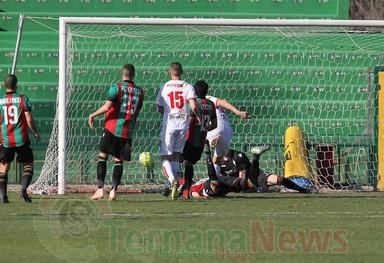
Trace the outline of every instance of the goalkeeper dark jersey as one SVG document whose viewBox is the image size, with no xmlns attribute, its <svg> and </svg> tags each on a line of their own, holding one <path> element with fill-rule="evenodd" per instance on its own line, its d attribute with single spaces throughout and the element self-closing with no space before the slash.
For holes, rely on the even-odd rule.
<svg viewBox="0 0 384 263">
<path fill-rule="evenodd" d="M 32 110 L 31 104 L 28 97 L 24 95 L 20 95 L 15 92 L 8 92 L 4 95 L 0 96 L 0 104 L 1 132 L 0 136 L 3 147 L 10 148 L 19 147 L 29 142 L 28 129 L 27 120 L 26 122 L 25 112 L 28 112 Z"/>
<path fill-rule="evenodd" d="M 131 81 L 122 81 L 124 82 L 119 82 L 111 86 L 109 90 L 107 100 L 112 101 L 113 105 L 110 110 L 106 113 L 105 122 L 105 128 L 117 137 L 128 139 L 132 138 L 134 131 L 138 114 L 142 106 L 144 97 L 144 93 L 142 89 L 138 87 Z"/>
<path fill-rule="evenodd" d="M 230 150 L 227 154 L 226 157 L 224 161 L 220 166 L 221 175 L 222 174 L 228 176 L 238 177 L 239 176 L 239 172 L 245 170 L 247 172 L 251 165 L 249 160 L 245 153 L 241 151 L 234 150 Z"/>
</svg>

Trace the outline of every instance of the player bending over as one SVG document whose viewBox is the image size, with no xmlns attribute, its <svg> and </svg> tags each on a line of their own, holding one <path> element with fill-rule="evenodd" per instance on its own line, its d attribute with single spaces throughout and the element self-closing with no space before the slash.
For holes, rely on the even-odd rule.
<svg viewBox="0 0 384 263">
<path fill-rule="evenodd" d="M 195 162 L 199 161 L 204 150 L 204 146 L 207 134 L 207 131 L 211 131 L 217 127 L 217 119 L 215 107 L 214 103 L 206 98 L 206 95 L 208 91 L 208 85 L 204 80 L 200 80 L 195 83 L 194 88 L 196 94 L 198 107 L 197 109 L 201 117 L 201 123 L 197 123 L 195 115 L 191 110 L 189 113 L 189 128 L 187 134 L 187 140 L 184 147 L 183 154 L 184 165 L 185 169 L 184 174 L 184 182 L 183 186 L 180 191 L 182 193 L 185 188 L 189 189 L 192 183 L 194 171 L 193 165 L 197 163 Z"/>
<path fill-rule="evenodd" d="M 105 128 L 100 141 L 99 150 L 99 158 L 97 168 L 98 189 L 91 198 L 93 200 L 103 199 L 104 195 L 104 185 L 106 173 L 106 163 L 108 155 L 112 155 L 114 163 L 112 178 L 112 188 L 109 194 L 109 201 L 116 200 L 116 194 L 119 183 L 120 184 L 123 171 L 123 161 L 131 161 L 132 141 L 133 135 L 137 118 L 143 105 L 144 91 L 133 82 L 135 75 L 135 67 L 131 64 L 125 64 L 122 68 L 122 81 L 112 85 L 109 90 L 106 102 L 96 111 L 90 114 L 88 121 L 91 128 L 93 128 L 94 122 L 94 118 L 105 113 Z"/>
<path fill-rule="evenodd" d="M 282 185 L 290 189 L 298 191 L 302 193 L 309 193 L 310 191 L 299 186 L 289 179 L 273 174 L 262 171 L 259 167 L 259 157 L 265 152 L 271 148 L 268 146 L 259 146 L 252 149 L 254 157 L 251 163 L 244 152 L 231 150 L 225 158 L 225 162 L 221 163 L 221 176 L 217 176 L 212 160 L 209 146 L 207 142 L 206 151 L 206 157 L 208 173 L 208 178 L 199 181 L 192 185 L 189 192 L 185 190 L 183 193 L 183 197 L 194 198 L 222 197 L 231 192 L 239 192 L 252 190 L 258 187 L 265 191 L 269 185 Z"/>
<path fill-rule="evenodd" d="M 0 138 L 2 143 L 0 147 L 0 193 L 3 203 L 8 203 L 7 188 L 7 181 L 10 164 L 13 160 L 16 152 L 17 154 L 17 161 L 22 163 L 23 169 L 21 196 L 26 203 L 33 202 L 26 192 L 32 180 L 33 174 L 33 153 L 30 144 L 28 132 L 28 127 L 32 132 L 37 142 L 39 139 L 39 134 L 32 116 L 32 108 L 28 97 L 24 95 L 20 95 L 16 92 L 17 88 L 17 77 L 11 74 L 6 76 L 4 81 L 4 85 L 7 94 L 0 96 L 0 105 L 1 109 L 0 113 L 1 123 L 1 134 Z"/>
<path fill-rule="evenodd" d="M 171 79 L 160 88 L 157 98 L 157 108 L 159 112 L 163 114 L 163 118 L 160 136 L 160 154 L 162 162 L 162 171 L 169 181 L 172 187 L 172 199 L 176 199 L 178 197 L 177 186 L 177 173 L 180 163 L 180 157 L 185 144 L 189 118 L 188 113 L 188 102 L 190 105 L 191 111 L 195 114 L 196 122 L 200 124 L 200 115 L 197 109 L 196 97 L 194 89 L 191 85 L 181 79 L 182 72 L 182 65 L 177 62 L 173 62 L 170 66 L 170 70 L 169 71 Z"/>
<path fill-rule="evenodd" d="M 227 115 L 225 109 L 229 110 L 238 116 L 244 119 L 248 117 L 248 113 L 240 110 L 226 100 L 213 97 L 214 96 L 207 96 L 207 98 L 213 102 L 216 106 L 217 124 L 217 128 L 213 130 L 208 132 L 207 137 L 209 141 L 211 146 L 214 150 L 213 162 L 217 175 L 219 175 L 220 169 L 219 164 L 222 158 L 226 155 L 229 150 L 229 146 L 233 135 L 233 131 Z"/>
</svg>

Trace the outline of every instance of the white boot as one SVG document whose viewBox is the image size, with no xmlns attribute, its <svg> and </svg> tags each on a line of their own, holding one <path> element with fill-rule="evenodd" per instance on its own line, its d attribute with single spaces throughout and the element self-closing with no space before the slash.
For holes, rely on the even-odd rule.
<svg viewBox="0 0 384 263">
<path fill-rule="evenodd" d="M 94 194 L 90 199 L 93 200 L 99 200 L 104 198 L 104 190 L 103 188 L 99 188 Z"/>
<path fill-rule="evenodd" d="M 116 191 L 112 189 L 109 194 L 109 201 L 117 200 L 116 199 Z"/>
</svg>

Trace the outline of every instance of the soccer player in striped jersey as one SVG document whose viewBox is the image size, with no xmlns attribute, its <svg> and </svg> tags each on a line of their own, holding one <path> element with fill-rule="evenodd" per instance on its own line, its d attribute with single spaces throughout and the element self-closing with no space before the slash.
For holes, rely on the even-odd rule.
<svg viewBox="0 0 384 263">
<path fill-rule="evenodd" d="M 180 192 L 182 193 L 185 188 L 189 188 L 191 186 L 194 172 L 193 165 L 198 161 L 199 161 L 204 150 L 204 147 L 207 134 L 207 131 L 211 131 L 217 127 L 217 120 L 216 111 L 214 103 L 206 98 L 208 90 L 208 85 L 204 80 L 200 80 L 195 83 L 194 87 L 196 95 L 196 100 L 198 105 L 197 109 L 201 117 L 201 122 L 199 123 L 196 122 L 195 114 L 190 110 L 189 115 L 189 128 L 187 134 L 187 139 L 184 147 L 183 154 L 184 165 L 185 169 L 184 174 L 184 183 L 182 188 Z"/>
<path fill-rule="evenodd" d="M 213 161 L 216 172 L 218 176 L 220 173 L 220 169 L 219 164 L 222 160 L 229 150 L 229 146 L 233 135 L 233 131 L 228 117 L 225 111 L 226 109 L 230 111 L 238 116 L 243 119 L 248 118 L 248 113 L 244 111 L 241 111 L 229 102 L 227 100 L 218 98 L 211 96 L 206 97 L 213 102 L 216 107 L 217 123 L 217 128 L 213 130 L 208 132 L 207 137 L 211 146 L 214 150 L 213 155 Z"/>
<path fill-rule="evenodd" d="M 5 94 L 0 96 L 0 114 L 1 122 L 0 137 L 1 141 L 0 152 L 0 192 L 2 203 L 8 203 L 7 190 L 7 182 L 9 167 L 17 152 L 17 161 L 23 164 L 23 171 L 21 193 L 21 198 L 28 203 L 32 202 L 27 193 L 27 189 L 31 182 L 33 174 L 33 153 L 30 144 L 28 132 L 28 127 L 31 131 L 36 140 L 39 140 L 39 134 L 32 116 L 32 108 L 31 103 L 28 97 L 24 95 L 20 95 L 16 92 L 17 88 L 17 77 L 11 74 L 6 76 L 4 82 L 4 86 L 6 90 Z"/>
<path fill-rule="evenodd" d="M 135 128 L 137 118 L 142 108 L 144 97 L 144 91 L 133 82 L 135 75 L 135 67 L 131 64 L 125 64 L 122 68 L 122 81 L 112 85 L 109 90 L 106 102 L 96 111 L 90 114 L 88 122 L 91 128 L 93 128 L 94 118 L 105 113 L 105 129 L 100 141 L 99 150 L 99 159 L 97 169 L 98 189 L 91 198 L 93 200 L 103 199 L 104 195 L 104 185 L 106 173 L 106 163 L 108 155 L 112 155 L 114 163 L 112 178 L 112 188 L 109 194 L 109 200 L 111 201 L 116 199 L 117 188 L 120 183 L 123 172 L 123 161 L 131 161 L 132 140 Z"/>
<path fill-rule="evenodd" d="M 171 63 L 169 72 L 171 77 L 171 80 L 165 83 L 160 89 L 157 98 L 157 106 L 158 110 L 163 116 L 162 126 L 160 136 L 160 152 L 162 163 L 162 167 L 163 173 L 170 183 L 172 187 L 172 199 L 177 199 L 178 195 L 177 188 L 177 174 L 180 164 L 180 158 L 185 144 L 189 118 L 188 113 L 188 104 L 190 104 L 191 111 L 195 113 L 196 122 L 200 124 L 200 116 L 197 110 L 196 95 L 193 87 L 189 84 L 181 79 L 181 76 L 183 72 L 181 63 L 176 62 Z"/>
</svg>

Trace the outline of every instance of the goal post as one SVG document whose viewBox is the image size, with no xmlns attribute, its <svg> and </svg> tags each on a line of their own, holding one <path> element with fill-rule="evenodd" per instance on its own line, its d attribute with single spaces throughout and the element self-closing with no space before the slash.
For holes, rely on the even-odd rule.
<svg viewBox="0 0 384 263">
<path fill-rule="evenodd" d="M 314 158 L 320 158 L 319 163 L 332 163 L 324 170 L 341 182 L 340 189 L 354 189 L 365 182 L 379 179 L 378 188 L 383 189 L 384 176 L 371 175 L 379 160 L 377 174 L 384 174 L 380 146 L 383 129 L 377 115 L 372 116 L 375 105 L 382 105 L 373 101 L 382 93 L 375 91 L 369 80 L 376 66 L 384 63 L 384 59 L 377 54 L 379 43 L 384 43 L 384 21 L 275 19 L 208 19 L 60 17 L 59 28 L 59 81 L 56 117 L 41 177 L 33 186 L 36 191 L 57 183 L 57 192 L 64 195 L 68 169 L 68 148 L 72 147 L 71 151 L 77 151 L 68 139 L 68 129 L 79 128 L 69 123 L 67 111 L 72 109 L 68 96 L 74 74 L 83 74 L 81 70 L 91 69 L 93 65 L 85 65 L 87 59 L 79 60 L 88 49 L 97 52 L 90 55 L 96 57 L 92 62 L 114 63 L 115 50 L 127 50 L 120 56 L 130 59 L 127 63 L 140 59 L 147 61 L 147 65 L 140 63 L 138 74 L 157 75 L 157 84 L 141 78 L 144 87 L 151 86 L 150 97 L 153 101 L 153 87 L 165 82 L 164 71 L 167 64 L 158 58 L 169 56 L 173 60 L 191 58 L 191 63 L 198 73 L 191 73 L 186 64 L 186 80 L 191 82 L 201 78 L 207 79 L 215 96 L 228 96 L 232 89 L 231 85 L 238 87 L 234 99 L 245 109 L 251 110 L 251 119 L 242 123 L 233 118 L 235 134 L 238 133 L 233 145 L 247 151 L 252 143 L 273 143 L 275 151 L 263 163 L 278 173 L 283 171 L 283 136 L 282 127 L 288 128 L 290 124 L 301 126 L 312 142 L 311 159 L 313 177 L 322 177 Z M 96 64 L 91 72 L 101 72 L 99 79 L 104 86 L 118 80 L 120 74 L 115 74 L 115 79 L 109 79 L 110 72 L 104 72 L 101 64 Z M 184 31 L 175 37 L 182 42 L 178 48 L 171 49 L 172 39 L 168 39 L 170 50 L 168 55 L 165 33 L 173 31 Z M 97 143 L 97 138 L 87 139 L 89 133 L 82 131 L 71 136 L 83 136 L 82 143 Z M 316 44 L 322 37 L 338 46 L 338 40 L 346 41 L 345 46 L 341 45 L 334 48 L 326 43 Z M 332 145 L 332 158 L 328 160 L 325 153 L 320 152 L 323 145 Z M 353 81 L 367 79 L 367 84 L 358 86 Z M 373 143 L 378 143 L 378 153 L 370 150 Z M 348 86 L 352 86 L 362 94 L 347 91 Z M 315 100 L 325 101 L 329 97 L 330 103 L 323 106 Z M 310 101 L 311 105 L 300 105 L 302 99 Z M 76 43 L 74 38 L 82 38 L 90 40 Z M 240 83 L 241 75 L 250 79 Z M 375 122 L 379 125 L 378 129 L 371 129 Z M 270 125 L 270 131 L 266 125 L 260 125 L 262 121 Z M 90 82 L 98 78 L 89 75 Z M 274 41 L 281 41 L 273 48 Z M 82 110 L 81 105 L 77 104 L 77 110 Z M 115 37 L 120 42 L 111 42 Z M 153 41 L 159 41 L 158 46 L 154 45 Z M 83 68 L 75 72 L 80 64 Z M 214 87 L 225 88 L 225 92 Z M 156 146 L 149 149 L 154 153 Z M 353 103 L 342 97 L 347 96 Z M 279 93 L 282 97 L 272 97 Z M 360 117 L 356 120 L 352 120 L 356 115 Z M 286 104 L 283 99 L 288 96 Z M 332 104 L 333 98 L 338 102 Z M 155 58 L 152 62 L 148 57 Z M 149 144 L 153 141 L 143 141 Z M 371 56 L 376 58 L 369 61 Z M 119 72 L 114 68 L 113 73 Z M 248 143 L 243 147 L 242 142 Z M 263 81 L 253 83 L 259 79 Z"/>
<path fill-rule="evenodd" d="M 377 106 L 378 104 L 377 119 L 378 119 L 377 126 L 377 134 L 378 142 L 377 140 L 378 158 L 378 180 L 377 189 L 380 191 L 384 191 L 384 66 L 380 66 L 375 69 L 375 83 L 378 90 L 378 101 Z"/>
</svg>

